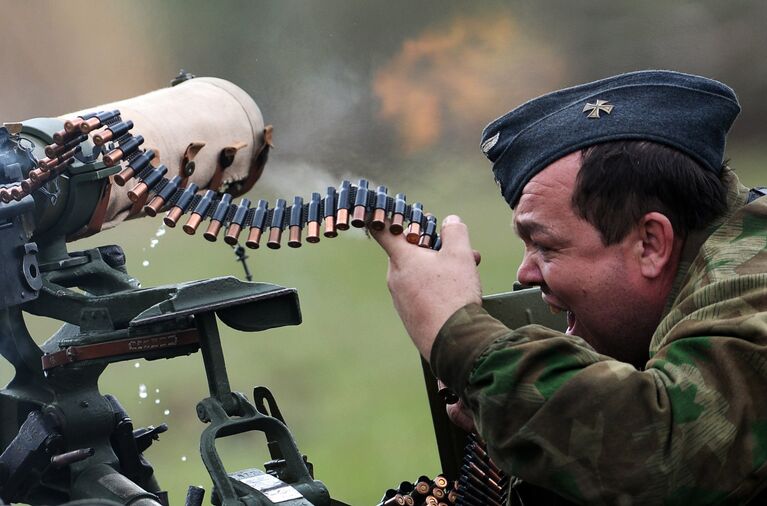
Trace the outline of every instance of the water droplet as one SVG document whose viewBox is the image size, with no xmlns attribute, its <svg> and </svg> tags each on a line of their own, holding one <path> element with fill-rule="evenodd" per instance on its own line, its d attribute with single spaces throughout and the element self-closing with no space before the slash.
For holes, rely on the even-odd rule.
<svg viewBox="0 0 767 506">
<path fill-rule="evenodd" d="M 182 462 L 186 462 L 187 458 L 186 456 L 182 456 L 181 459 Z"/>
<path fill-rule="evenodd" d="M 160 399 L 155 399 L 155 404 L 160 404 Z"/>
<path fill-rule="evenodd" d="M 159 240 L 157 239 L 152 239 L 150 242 L 150 247 L 153 248 L 159 243 Z"/>
<path fill-rule="evenodd" d="M 159 393 L 160 391 L 159 387 L 158 389 L 157 387 L 155 390 L 155 393 Z"/>
<path fill-rule="evenodd" d="M 142 399 L 146 398 L 148 396 L 147 391 L 146 385 L 144 384 L 140 384 L 139 387 L 139 397 Z"/>
<path fill-rule="evenodd" d="M 142 262 L 142 266 L 146 267 L 149 266 L 149 261 L 147 260 L 145 260 Z"/>
<path fill-rule="evenodd" d="M 139 362 L 135 362 L 134 365 L 135 368 L 140 368 L 140 364 Z"/>
<path fill-rule="evenodd" d="M 164 224 L 162 224 L 158 229 L 156 233 L 155 234 L 156 237 L 160 237 L 166 234 L 166 228 Z"/>
<path fill-rule="evenodd" d="M 164 415 L 168 416 L 170 414 L 170 410 L 169 409 L 165 409 L 164 411 Z"/>
</svg>

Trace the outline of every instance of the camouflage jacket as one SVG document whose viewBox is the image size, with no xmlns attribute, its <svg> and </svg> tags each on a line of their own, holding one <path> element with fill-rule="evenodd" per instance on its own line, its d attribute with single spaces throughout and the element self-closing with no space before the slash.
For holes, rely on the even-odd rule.
<svg viewBox="0 0 767 506">
<path fill-rule="evenodd" d="M 432 350 L 431 363 L 435 374 L 461 395 L 474 414 L 476 425 L 489 447 L 491 456 L 509 473 L 553 491 L 578 504 L 685 504 L 743 504 L 767 486 L 767 196 L 747 204 L 748 192 L 728 170 L 728 211 L 725 217 L 699 237 L 689 236 L 667 312 L 652 338 L 648 361 L 643 371 L 595 352 L 584 340 L 534 324 L 511 331 L 475 304 L 457 311 L 442 328 Z"/>
</svg>

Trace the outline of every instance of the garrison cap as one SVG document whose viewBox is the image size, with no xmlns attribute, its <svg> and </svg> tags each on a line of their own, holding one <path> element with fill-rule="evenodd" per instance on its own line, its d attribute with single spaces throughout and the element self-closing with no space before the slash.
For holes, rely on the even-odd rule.
<svg viewBox="0 0 767 506">
<path fill-rule="evenodd" d="M 563 156 L 592 145 L 615 140 L 645 140 L 658 142 L 680 150 L 700 163 L 703 168 L 719 173 L 723 162 L 726 134 L 741 109 L 733 89 L 717 81 L 698 76 L 669 71 L 648 70 L 623 74 L 554 92 L 531 100 L 492 122 L 483 130 L 481 149 L 493 163 L 493 171 L 506 200 L 513 209 L 518 202 L 524 186 L 540 171 Z"/>
</svg>

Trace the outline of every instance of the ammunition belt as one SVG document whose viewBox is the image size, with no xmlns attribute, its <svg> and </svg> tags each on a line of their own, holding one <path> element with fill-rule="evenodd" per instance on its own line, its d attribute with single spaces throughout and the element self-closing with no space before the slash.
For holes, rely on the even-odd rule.
<svg viewBox="0 0 767 506">
<path fill-rule="evenodd" d="M 133 125 L 132 121 L 122 121 L 119 110 L 89 113 L 65 122 L 65 129 L 53 134 L 54 143 L 46 146 L 44 150 L 46 157 L 37 161 L 37 167 L 27 174 L 27 178 L 15 184 L 0 188 L 0 201 L 7 203 L 13 200 L 21 200 L 57 177 L 77 159 L 84 163 L 95 161 L 100 155 L 105 166 L 112 166 L 123 160 L 135 160 L 140 154 L 139 146 L 144 142 L 143 136 L 129 134 Z M 87 140 L 92 132 L 96 149 L 89 155 L 84 154 L 80 145 Z M 117 141 L 117 147 L 106 153 L 106 142 Z M 94 131 L 103 128 L 99 133 Z"/>
<path fill-rule="evenodd" d="M 439 475 L 432 480 L 425 476 L 421 476 L 414 482 L 403 481 L 396 489 L 388 489 L 377 506 L 434 506 L 445 505 L 468 506 L 500 506 L 505 504 L 509 493 L 510 479 L 492 460 L 487 453 L 485 444 L 475 435 L 471 434 L 465 449 L 463 463 L 458 478 L 452 481 L 448 480 L 444 475 Z"/>
<path fill-rule="evenodd" d="M 258 248 L 265 231 L 268 236 L 266 246 L 272 249 L 280 249 L 283 232 L 288 231 L 288 247 L 301 247 L 305 228 L 305 242 L 315 243 L 320 241 L 320 229 L 324 224 L 323 237 L 331 238 L 350 227 L 383 230 L 388 222 L 388 230 L 394 234 L 405 234 L 407 241 L 425 248 L 440 249 L 441 241 L 437 233 L 437 218 L 425 212 L 421 203 L 407 203 L 405 194 L 389 195 L 386 185 L 371 189 L 367 180 L 361 178 L 356 186 L 345 179 L 338 188 L 328 187 L 324 195 L 316 192 L 306 201 L 300 196 L 294 197 L 290 206 L 285 199 L 277 199 L 271 207 L 266 200 L 260 200 L 251 208 L 251 199 L 243 198 L 236 204 L 232 202 L 232 194 L 208 188 L 203 194 L 195 183 L 187 183 L 189 172 L 168 179 L 166 165 L 151 165 L 157 154 L 151 149 L 140 149 L 145 139 L 140 135 L 132 135 L 133 121 L 121 119 L 119 110 L 90 113 L 65 122 L 65 129 L 53 135 L 54 143 L 45 148 L 47 158 L 38 161 L 38 167 L 31 171 L 27 179 L 12 187 L 0 188 L 0 200 L 7 202 L 13 199 L 19 200 L 55 178 L 77 159 L 90 163 L 100 156 L 103 163 L 109 167 L 124 163 L 124 168 L 112 178 L 120 187 L 132 180 L 138 181 L 127 194 L 135 208 L 142 209 L 148 216 L 155 216 L 162 211 L 168 211 L 163 222 L 173 228 L 184 214 L 191 214 L 182 229 L 192 236 L 204 220 L 211 220 L 202 236 L 209 241 L 216 241 L 222 229 L 226 229 L 224 242 L 236 246 L 243 231 L 248 230 L 245 245 L 253 249 Z M 80 145 L 90 134 L 96 147 L 91 155 L 84 157 Z M 220 164 L 231 164 L 237 150 L 221 154 L 225 159 Z"/>
<path fill-rule="evenodd" d="M 368 226 L 375 230 L 384 230 L 388 219 L 390 233 L 403 234 L 409 242 L 426 248 L 439 249 L 441 242 L 437 232 L 437 218 L 424 212 L 422 203 L 407 204 L 405 194 L 398 194 L 394 197 L 389 196 L 386 186 L 378 186 L 375 191 L 369 189 L 369 182 L 362 178 L 356 186 L 345 179 L 338 189 L 329 186 L 324 196 L 317 192 L 312 193 L 308 203 L 300 196 L 295 196 L 290 206 L 285 199 L 277 199 L 272 207 L 266 200 L 259 200 L 253 208 L 249 199 L 244 198 L 237 204 L 232 203 L 229 194 L 217 194 L 211 189 L 202 195 L 196 194 L 196 189 L 191 185 L 185 189 L 177 189 L 162 205 L 162 209 L 169 209 L 163 223 L 170 227 L 175 227 L 180 217 L 187 212 L 192 214 L 182 229 L 192 236 L 203 220 L 211 219 L 204 234 L 205 240 L 216 241 L 221 229 L 226 228 L 224 240 L 227 244 L 236 245 L 243 230 L 249 229 L 245 245 L 251 248 L 259 248 L 263 232 L 268 232 L 267 247 L 278 250 L 281 246 L 282 233 L 287 230 L 289 234 L 288 246 L 296 248 L 302 246 L 302 236 L 306 228 L 305 242 L 316 243 L 320 241 L 320 227 L 324 224 L 324 237 L 331 238 L 336 237 L 340 231 Z M 159 188 L 156 198 L 162 198 L 163 189 L 172 184 L 168 182 Z M 151 209 L 152 200 L 146 207 Z"/>
</svg>

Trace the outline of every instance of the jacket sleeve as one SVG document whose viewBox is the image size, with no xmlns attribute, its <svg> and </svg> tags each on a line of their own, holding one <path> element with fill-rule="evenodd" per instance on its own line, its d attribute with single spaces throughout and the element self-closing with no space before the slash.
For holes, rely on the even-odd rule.
<svg viewBox="0 0 767 506">
<path fill-rule="evenodd" d="M 700 504 L 741 503 L 759 491 L 767 475 L 767 401 L 763 401 L 767 390 L 767 274 L 740 277 L 705 287 L 709 294 L 691 293 L 690 312 L 674 327 L 669 340 L 649 361 L 644 371 L 599 354 L 581 339 L 536 325 L 510 330 L 474 304 L 458 310 L 442 328 L 432 350 L 431 363 L 436 375 L 461 395 L 473 413 L 478 429 L 493 457 L 505 471 L 582 504 Z M 725 302 L 713 302 L 726 293 Z"/>
</svg>

